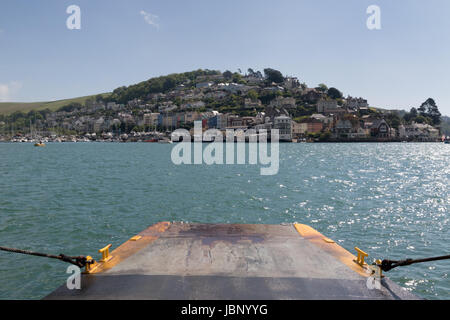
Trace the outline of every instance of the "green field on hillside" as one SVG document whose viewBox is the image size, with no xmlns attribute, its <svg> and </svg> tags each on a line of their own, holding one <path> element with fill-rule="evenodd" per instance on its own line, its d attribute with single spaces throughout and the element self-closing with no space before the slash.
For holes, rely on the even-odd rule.
<svg viewBox="0 0 450 320">
<path fill-rule="evenodd" d="M 77 103 L 84 104 L 87 99 L 92 98 L 92 99 L 96 97 L 96 95 L 90 95 L 92 96 L 87 96 L 70 99 L 46 102 L 32 102 L 28 103 L 14 102 L 0 102 L 0 114 L 9 114 L 14 112 L 19 111 L 26 113 L 32 110 L 42 110 L 47 108 L 54 111 L 62 107 L 71 103 Z M 108 94 L 102 94 L 105 96 Z"/>
</svg>

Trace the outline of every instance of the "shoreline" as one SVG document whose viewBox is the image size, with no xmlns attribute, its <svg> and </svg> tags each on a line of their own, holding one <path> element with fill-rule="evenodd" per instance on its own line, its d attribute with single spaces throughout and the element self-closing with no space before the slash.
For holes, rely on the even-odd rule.
<svg viewBox="0 0 450 320">
<path fill-rule="evenodd" d="M 349 143 L 408 143 L 433 143 L 446 144 L 441 141 L 385 141 L 369 140 L 365 141 L 359 140 L 357 141 L 321 141 L 301 142 L 279 141 L 279 143 L 286 144 L 299 144 L 306 143 L 304 144 L 319 143 L 323 144 L 326 143 L 338 143 L 342 144 Z M 94 140 L 89 141 L 47 141 L 44 143 L 50 143 L 55 144 L 66 143 L 70 144 L 75 143 L 134 143 L 157 144 L 168 144 L 175 143 L 173 144 L 181 143 L 177 141 L 169 143 L 165 141 L 159 142 L 133 141 L 122 141 Z M 34 141 L 28 141 L 24 142 L 18 141 L 0 141 L 0 143 L 11 144 L 32 144 L 37 143 Z M 221 143 L 241 143 L 236 141 L 232 142 L 224 141 Z M 202 143 L 212 143 L 215 141 L 202 141 Z M 242 141 L 242 142 L 247 144 L 256 142 Z M 267 143 L 271 143 L 270 139 Z M 194 141 L 189 143 L 195 143 Z"/>
</svg>

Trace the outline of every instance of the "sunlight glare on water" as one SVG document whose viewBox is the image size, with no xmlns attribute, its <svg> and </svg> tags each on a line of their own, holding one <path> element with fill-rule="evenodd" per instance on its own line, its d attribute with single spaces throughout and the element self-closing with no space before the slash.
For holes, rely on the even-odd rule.
<svg viewBox="0 0 450 320">
<path fill-rule="evenodd" d="M 280 170 L 276 176 L 261 176 L 258 165 L 173 165 L 170 159 L 171 145 L 135 143 L 124 144 L 102 143 L 48 144 L 46 148 L 35 148 L 30 144 L 1 143 L 0 150 L 0 245 L 57 254 L 78 255 L 96 254 L 98 249 L 109 243 L 116 247 L 151 224 L 161 221 L 180 221 L 214 223 L 260 223 L 271 224 L 299 222 L 310 225 L 352 252 L 355 245 L 366 250 L 372 258 L 397 259 L 427 257 L 448 254 L 450 240 L 449 223 L 450 193 L 450 145 L 434 143 L 350 144 L 282 144 L 280 148 Z M 0 253 L 0 299 L 40 299 L 65 282 L 67 264 L 42 258 Z M 450 299 L 449 261 L 438 261 L 395 269 L 388 274 L 391 279 L 421 297 L 431 299 Z"/>
</svg>

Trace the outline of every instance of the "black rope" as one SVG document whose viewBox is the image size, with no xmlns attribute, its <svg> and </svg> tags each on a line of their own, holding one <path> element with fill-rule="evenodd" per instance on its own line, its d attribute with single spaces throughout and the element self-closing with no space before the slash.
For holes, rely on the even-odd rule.
<svg viewBox="0 0 450 320">
<path fill-rule="evenodd" d="M 400 261 L 394 260 L 390 260 L 386 259 L 381 262 L 381 264 L 376 265 L 379 266 L 382 270 L 386 272 L 400 266 L 405 266 L 417 263 L 427 262 L 434 261 L 450 259 L 450 255 L 446 255 L 446 256 L 433 257 L 429 258 L 419 259 L 412 259 L 398 260 Z"/>
<path fill-rule="evenodd" d="M 81 268 L 85 267 L 87 264 L 91 264 L 95 262 L 93 259 L 89 260 L 87 260 L 87 258 L 83 256 L 67 256 L 63 254 L 58 255 L 54 255 L 36 252 L 24 250 L 13 248 L 9 248 L 0 246 L 0 250 L 8 252 L 30 255 L 44 257 L 61 260 L 62 261 L 75 265 Z"/>
</svg>

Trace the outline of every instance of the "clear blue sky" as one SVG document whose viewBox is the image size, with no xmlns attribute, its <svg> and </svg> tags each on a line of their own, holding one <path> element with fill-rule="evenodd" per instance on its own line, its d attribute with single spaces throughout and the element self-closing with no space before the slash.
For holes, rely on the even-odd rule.
<svg viewBox="0 0 450 320">
<path fill-rule="evenodd" d="M 249 67 L 259 70 L 268 67 L 279 69 L 284 74 L 297 76 L 311 87 L 321 83 L 336 87 L 346 94 L 365 97 L 373 107 L 408 108 L 418 106 L 429 97 L 434 98 L 443 113 L 450 116 L 450 1 L 446 0 L 347 0 L 343 1 L 323 0 L 262 1 L 258 0 L 198 0 L 180 1 L 58 0 L 0 0 L 0 101 L 44 101 L 107 92 L 119 86 L 132 84 L 155 76 L 203 68 L 235 71 L 239 68 L 246 71 Z M 366 27 L 366 8 L 372 4 L 380 5 L 382 30 L 369 31 Z M 81 7 L 81 30 L 67 30 L 66 25 L 66 8 L 73 4 Z M 147 21 L 141 10 L 151 15 Z"/>
</svg>

